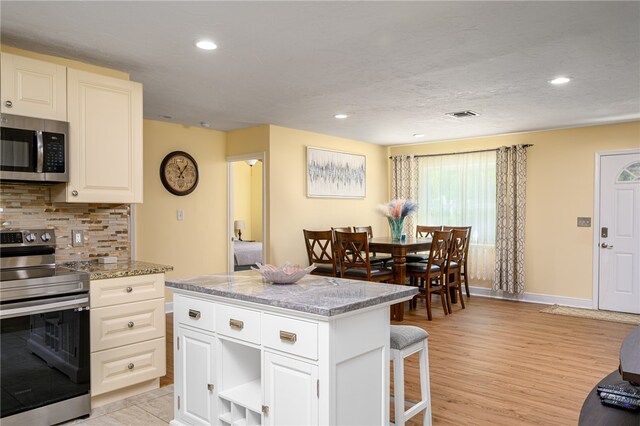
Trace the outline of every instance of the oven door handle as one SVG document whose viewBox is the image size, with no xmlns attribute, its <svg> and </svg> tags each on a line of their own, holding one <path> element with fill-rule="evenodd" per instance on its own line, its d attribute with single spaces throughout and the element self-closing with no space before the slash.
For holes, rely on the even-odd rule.
<svg viewBox="0 0 640 426">
<path fill-rule="evenodd" d="M 69 297 L 52 299 L 45 301 L 30 301 L 0 306 L 0 319 L 11 318 L 20 316 L 44 313 L 77 308 L 84 308 L 88 309 L 89 298 L 86 296 L 79 297 L 75 296 Z"/>
</svg>

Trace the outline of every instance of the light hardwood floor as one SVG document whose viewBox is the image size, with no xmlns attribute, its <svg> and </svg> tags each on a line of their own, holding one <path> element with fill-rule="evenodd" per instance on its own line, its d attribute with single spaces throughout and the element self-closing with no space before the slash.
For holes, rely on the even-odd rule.
<svg viewBox="0 0 640 426">
<path fill-rule="evenodd" d="M 420 326 L 429 332 L 429 354 L 433 421 L 435 425 L 576 425 L 584 398 L 599 380 L 618 367 L 619 348 L 624 338 L 635 326 L 618 323 L 540 313 L 545 305 L 497 300 L 473 296 L 465 301 L 468 307 L 462 311 L 459 304 L 453 306 L 453 314 L 445 317 L 436 295 L 433 300 L 434 321 L 427 321 L 424 302 L 418 302 L 418 309 L 406 312 L 403 324 Z M 419 397 L 418 364 L 415 356 L 409 358 L 406 367 L 406 399 L 416 401 Z M 167 376 L 161 379 L 162 385 L 173 383 L 172 318 L 171 313 L 167 317 Z M 422 418 L 418 415 L 407 424 L 420 426 Z"/>
</svg>

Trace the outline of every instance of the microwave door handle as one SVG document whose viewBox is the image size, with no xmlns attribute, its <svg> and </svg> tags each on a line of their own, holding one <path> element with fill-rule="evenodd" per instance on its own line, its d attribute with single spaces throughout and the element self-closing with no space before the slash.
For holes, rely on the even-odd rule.
<svg viewBox="0 0 640 426">
<path fill-rule="evenodd" d="M 44 151 L 43 132 L 41 131 L 36 131 L 37 154 L 36 165 L 36 172 L 41 173 L 43 172 L 44 155 Z"/>
</svg>

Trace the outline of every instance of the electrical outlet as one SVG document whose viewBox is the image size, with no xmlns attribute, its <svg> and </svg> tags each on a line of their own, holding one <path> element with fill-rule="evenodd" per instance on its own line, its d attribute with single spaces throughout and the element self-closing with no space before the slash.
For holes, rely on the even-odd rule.
<svg viewBox="0 0 640 426">
<path fill-rule="evenodd" d="M 84 244 L 84 240 L 83 231 L 79 230 L 72 230 L 72 246 L 77 247 L 83 246 Z"/>
<path fill-rule="evenodd" d="M 577 220 L 577 226 L 580 227 L 591 227 L 591 218 L 589 217 L 578 217 Z"/>
</svg>

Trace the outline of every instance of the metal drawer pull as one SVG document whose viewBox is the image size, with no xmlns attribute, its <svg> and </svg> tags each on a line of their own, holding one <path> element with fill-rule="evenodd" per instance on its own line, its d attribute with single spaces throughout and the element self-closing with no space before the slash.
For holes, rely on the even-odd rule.
<svg viewBox="0 0 640 426">
<path fill-rule="evenodd" d="M 190 317 L 197 320 L 198 318 L 199 320 L 201 316 L 201 312 L 196 310 L 190 309 L 189 310 L 189 317 Z"/>
<path fill-rule="evenodd" d="M 297 341 L 297 335 L 294 333 L 280 330 L 280 339 L 284 341 L 288 341 L 294 343 Z"/>
<path fill-rule="evenodd" d="M 132 287 L 127 287 L 126 290 L 127 293 L 131 293 L 132 291 Z"/>
<path fill-rule="evenodd" d="M 232 319 L 229 320 L 229 325 L 230 327 L 235 329 L 242 330 L 244 327 L 244 322 L 240 320 Z"/>
<path fill-rule="evenodd" d="M 128 328 L 132 328 L 134 327 L 134 323 L 133 321 L 129 321 L 127 325 L 128 325 Z"/>
<path fill-rule="evenodd" d="M 213 391 L 214 389 L 214 385 L 212 384 L 207 384 L 207 387 L 208 391 Z"/>
<path fill-rule="evenodd" d="M 134 368 L 134 364 L 133 363 L 129 363 L 127 367 L 130 371 L 131 370 Z"/>
</svg>

